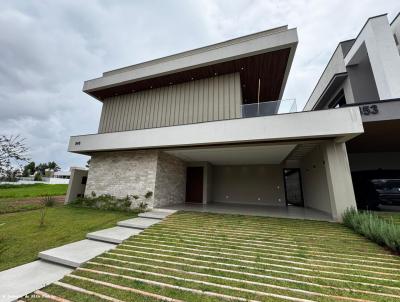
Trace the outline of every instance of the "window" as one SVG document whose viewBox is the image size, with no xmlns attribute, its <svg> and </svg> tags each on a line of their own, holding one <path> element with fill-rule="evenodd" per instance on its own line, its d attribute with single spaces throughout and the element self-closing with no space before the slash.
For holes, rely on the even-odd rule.
<svg viewBox="0 0 400 302">
<path fill-rule="evenodd" d="M 87 176 L 83 176 L 81 182 L 82 185 L 86 185 L 87 181 Z"/>
<path fill-rule="evenodd" d="M 341 90 L 340 90 L 338 94 L 334 97 L 332 101 L 329 103 L 328 108 L 339 108 L 346 104 L 346 100 L 343 89 Z"/>
</svg>

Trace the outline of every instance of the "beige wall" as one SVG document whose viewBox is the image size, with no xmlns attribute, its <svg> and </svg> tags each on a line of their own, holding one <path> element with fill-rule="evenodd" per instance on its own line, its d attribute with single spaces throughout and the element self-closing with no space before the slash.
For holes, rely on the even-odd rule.
<svg viewBox="0 0 400 302">
<path fill-rule="evenodd" d="M 304 204 L 305 207 L 313 208 L 330 214 L 332 211 L 330 201 L 326 172 L 323 155 L 322 146 L 318 145 L 315 149 L 308 154 L 300 163 L 303 190 Z"/>
<path fill-rule="evenodd" d="M 285 206 L 285 200 L 283 178 L 283 171 L 281 165 L 248 165 L 244 166 L 213 166 L 212 191 L 212 202 L 241 203 Z"/>
<path fill-rule="evenodd" d="M 131 130 L 169 126 L 202 122 L 238 118 L 240 117 L 240 106 L 242 102 L 240 80 L 240 74 L 236 73 L 201 80 L 197 80 L 181 84 L 138 92 L 109 98 L 104 101 L 100 120 L 99 133 Z"/>
<path fill-rule="evenodd" d="M 65 203 L 68 203 L 74 200 L 80 195 L 84 195 L 86 185 L 82 183 L 82 179 L 83 177 L 87 177 L 88 173 L 88 171 L 83 169 L 80 169 L 72 168 L 70 177 L 69 184 L 65 200 Z"/>
</svg>

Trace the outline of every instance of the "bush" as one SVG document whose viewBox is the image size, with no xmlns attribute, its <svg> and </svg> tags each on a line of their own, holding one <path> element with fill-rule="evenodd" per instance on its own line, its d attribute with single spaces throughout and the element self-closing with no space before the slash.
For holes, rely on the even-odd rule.
<svg viewBox="0 0 400 302">
<path fill-rule="evenodd" d="M 84 197 L 78 198 L 70 203 L 71 205 L 106 210 L 130 211 L 137 211 L 135 212 L 141 211 L 138 209 L 131 209 L 132 201 L 133 196 L 129 195 L 123 198 L 117 198 L 109 194 L 105 194 L 97 196 L 95 194 L 91 194 L 91 196 Z"/>
<path fill-rule="evenodd" d="M 400 225 L 397 225 L 391 220 L 384 219 L 371 212 L 367 211 L 357 212 L 356 208 L 347 209 L 343 215 L 343 224 L 348 227 L 352 229 L 356 232 L 364 236 L 378 244 L 387 247 L 396 253 L 400 254 Z"/>
<path fill-rule="evenodd" d="M 53 196 L 44 196 L 42 200 L 43 205 L 46 207 L 52 207 L 54 206 L 56 201 Z"/>
<path fill-rule="evenodd" d="M 34 181 L 42 181 L 42 177 L 40 173 L 36 173 L 34 176 Z"/>
</svg>

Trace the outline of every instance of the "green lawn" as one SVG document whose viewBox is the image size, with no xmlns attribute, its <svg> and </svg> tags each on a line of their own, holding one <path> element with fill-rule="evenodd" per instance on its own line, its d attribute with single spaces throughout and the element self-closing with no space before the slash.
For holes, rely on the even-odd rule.
<svg viewBox="0 0 400 302">
<path fill-rule="evenodd" d="M 9 268 L 35 260 L 37 257 L 38 252 L 65 244 L 71 242 L 83 239 L 88 232 L 114 226 L 117 221 L 136 216 L 136 214 L 123 212 L 116 212 L 87 209 L 62 206 L 47 208 L 44 227 L 39 226 L 40 211 L 38 210 L 0 215 L 0 271 Z"/>
<path fill-rule="evenodd" d="M 183 212 L 172 215 L 162 222 L 127 240 L 115 249 L 97 257 L 61 280 L 42 290 L 47 293 L 73 301 L 112 301 L 111 297 L 124 301 L 157 301 L 169 298 L 186 301 L 301 301 L 400 301 L 400 259 L 379 246 L 356 234 L 340 224 L 314 221 Z M 38 301 L 34 298 L 24 301 Z"/>
<path fill-rule="evenodd" d="M 50 196 L 48 195 L 54 196 L 65 195 L 67 191 L 68 185 L 66 184 L 56 184 L 52 185 L 48 184 L 34 184 L 30 185 L 0 185 L 0 199 L 5 198 L 24 198 L 29 197 Z"/>
</svg>

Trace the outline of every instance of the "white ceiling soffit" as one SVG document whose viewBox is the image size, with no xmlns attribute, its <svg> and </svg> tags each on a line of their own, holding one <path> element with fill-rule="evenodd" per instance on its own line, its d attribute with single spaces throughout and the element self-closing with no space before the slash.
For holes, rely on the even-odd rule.
<svg viewBox="0 0 400 302">
<path fill-rule="evenodd" d="M 201 148 L 193 149 L 170 150 L 165 152 L 180 158 L 187 162 L 208 162 L 214 165 L 243 165 L 266 164 L 280 164 L 288 155 L 292 151 L 296 145 L 292 144 L 293 145 L 280 145 L 258 146 L 228 147 Z"/>
</svg>

